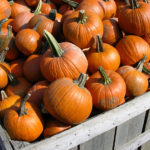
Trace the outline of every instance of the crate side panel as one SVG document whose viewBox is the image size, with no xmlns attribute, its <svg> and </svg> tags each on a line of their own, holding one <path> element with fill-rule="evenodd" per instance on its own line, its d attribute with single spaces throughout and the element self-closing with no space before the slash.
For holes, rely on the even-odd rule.
<svg viewBox="0 0 150 150">
<path fill-rule="evenodd" d="M 114 137 L 115 133 L 115 128 L 112 129 L 104 133 L 103 134 L 96 137 L 91 140 L 86 142 L 86 143 L 80 145 L 80 150 L 112 150 L 113 146 Z"/>
</svg>

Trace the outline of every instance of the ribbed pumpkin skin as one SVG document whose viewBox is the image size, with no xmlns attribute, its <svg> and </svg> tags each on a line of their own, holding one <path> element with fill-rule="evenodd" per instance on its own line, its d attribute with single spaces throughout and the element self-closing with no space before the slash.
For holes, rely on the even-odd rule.
<svg viewBox="0 0 150 150">
<path fill-rule="evenodd" d="M 48 3 L 44 3 L 43 1 L 42 5 L 41 12 L 47 15 L 49 15 L 51 9 L 56 9 L 56 7 L 51 1 Z"/>
<path fill-rule="evenodd" d="M 11 17 L 14 18 L 19 14 L 23 12 L 30 12 L 30 8 L 28 8 L 24 0 L 18 0 L 12 4 L 11 7 Z"/>
<path fill-rule="evenodd" d="M 4 11 L 5 17 L 9 18 L 11 14 L 11 8 L 7 0 L 1 0 L 0 3 L 0 9 L 3 13 Z"/>
<path fill-rule="evenodd" d="M 117 43 L 116 47 L 120 55 L 121 59 L 121 63 L 124 65 L 132 65 L 136 63 L 143 58 L 144 55 L 147 56 L 146 62 L 148 62 L 150 59 L 150 47 L 147 42 L 140 37 L 133 35 L 129 35 L 123 38 Z"/>
<path fill-rule="evenodd" d="M 99 109 L 102 110 L 108 110 L 116 107 L 124 103 L 125 101 L 124 97 L 125 97 L 126 90 L 126 86 L 124 81 L 122 77 L 117 73 L 113 71 L 109 70 L 106 70 L 106 73 L 111 80 L 111 83 L 107 85 L 105 85 L 100 82 L 101 76 L 99 72 L 99 71 L 93 74 L 86 83 L 86 86 L 87 88 L 90 92 L 92 96 L 93 100 L 93 105 Z"/>
<path fill-rule="evenodd" d="M 115 43 L 122 38 L 121 35 L 119 28 L 119 26 L 117 22 L 118 21 L 116 21 L 113 19 L 105 19 L 107 20 L 103 20 L 104 33 L 102 38 L 103 42 L 110 44 L 114 44 Z"/>
<path fill-rule="evenodd" d="M 134 68 L 130 66 L 123 66 L 121 67 L 116 71 L 124 78 L 127 88 L 126 95 L 126 96 L 133 97 L 138 96 L 143 94 L 147 91 L 148 87 L 148 80 L 146 76 L 141 72 L 140 72 Z"/>
<path fill-rule="evenodd" d="M 5 15 L 3 11 L 1 9 L 0 12 L 0 20 L 4 19 L 5 17 Z"/>
<path fill-rule="evenodd" d="M 111 70 L 115 71 L 119 68 L 120 62 L 120 56 L 117 50 L 112 46 L 108 44 L 104 43 L 103 42 L 104 52 L 96 52 L 96 46 L 93 47 L 88 51 L 86 57 L 87 55 L 88 63 L 88 68 L 91 73 L 92 73 L 96 72 L 99 66 L 101 66 L 105 69 L 107 70 Z"/>
<path fill-rule="evenodd" d="M 21 52 L 25 55 L 28 56 L 34 53 L 38 50 L 41 45 L 41 39 L 39 34 L 35 31 L 31 29 L 24 29 L 17 33 L 15 40 L 15 43 L 20 52 Z"/>
<path fill-rule="evenodd" d="M 144 34 L 143 38 L 150 46 L 150 33 L 145 35 Z"/>
<path fill-rule="evenodd" d="M 82 49 L 84 48 L 88 48 L 88 47 L 92 46 L 93 42 L 93 36 L 96 36 L 96 34 L 100 34 L 102 38 L 103 32 L 103 25 L 101 20 L 99 16 L 95 14 L 90 12 L 91 11 L 85 11 L 85 16 L 89 17 L 88 18 L 86 22 L 87 23 L 82 24 L 78 23 L 77 19 L 79 15 L 79 11 L 76 11 L 71 14 L 71 15 L 66 18 L 63 24 L 63 32 L 66 39 L 67 40 L 73 43 Z"/>
<path fill-rule="evenodd" d="M 68 78 L 61 78 L 51 83 L 49 87 L 46 90 L 44 94 L 43 102 L 46 109 L 52 116 L 65 123 L 70 124 L 78 124 L 80 123 L 89 117 L 90 114 L 92 109 L 92 98 L 90 92 L 85 88 L 80 88 L 78 85 L 74 84 L 72 80 Z"/>
<path fill-rule="evenodd" d="M 32 94 L 31 95 L 31 96 L 28 101 L 32 103 L 38 107 L 40 107 L 41 103 L 42 103 L 43 97 L 45 91 L 48 87 L 48 86 L 50 83 L 48 81 L 44 80 L 45 81 L 40 81 L 36 83 L 29 89 L 28 93 Z"/>
<path fill-rule="evenodd" d="M 68 125 L 62 123 L 57 120 L 53 119 L 52 119 L 48 121 L 45 128 L 43 132 L 43 134 L 45 138 L 48 137 L 52 136 L 65 130 L 71 127 L 72 126 Z"/>
<path fill-rule="evenodd" d="M 27 114 L 22 116 L 20 116 L 18 115 L 18 111 L 20 104 L 18 101 L 13 107 L 8 110 L 4 117 L 4 126 L 8 133 L 11 138 L 11 139 L 25 141 L 31 142 L 38 138 L 42 132 L 43 130 L 43 120 L 40 112 L 38 108 L 37 108 L 31 104 L 27 102 L 26 103 L 25 107 L 27 108 Z M 16 126 L 16 122 L 17 124 L 17 129 Z"/>
<path fill-rule="evenodd" d="M 11 96 L 1 101 L 0 102 L 0 118 L 3 118 L 7 110 L 11 107 L 17 102 L 20 101 L 21 97 L 17 95 L 12 95 L 14 96 Z"/>
<path fill-rule="evenodd" d="M 132 9 L 127 5 L 126 4 L 123 8 L 119 9 L 118 14 L 118 21 L 120 26 L 126 33 L 130 33 L 135 34 L 139 36 L 146 35 L 144 34 L 150 33 L 150 27 L 149 29 L 150 23 L 150 5 L 146 4 L 148 3 L 138 2 L 139 4 L 139 8 L 133 9 Z"/>
<path fill-rule="evenodd" d="M 23 29 L 27 28 L 27 25 L 30 20 L 34 15 L 33 13 L 28 12 L 25 12 L 18 14 L 15 18 L 12 25 L 14 31 L 17 32 L 18 32 Z"/>
<path fill-rule="evenodd" d="M 68 77 L 72 79 L 76 79 L 79 77 L 80 73 L 86 73 L 88 65 L 87 59 L 86 58 L 84 54 L 81 50 L 80 48 L 79 48 L 75 45 L 71 43 L 67 42 L 63 42 L 59 44 L 61 48 L 64 52 L 61 57 L 53 57 L 51 52 L 52 51 L 48 50 L 44 53 L 42 58 L 41 61 L 40 65 L 41 71 L 44 77 L 49 81 L 53 81 L 59 78 L 66 77 Z"/>
</svg>

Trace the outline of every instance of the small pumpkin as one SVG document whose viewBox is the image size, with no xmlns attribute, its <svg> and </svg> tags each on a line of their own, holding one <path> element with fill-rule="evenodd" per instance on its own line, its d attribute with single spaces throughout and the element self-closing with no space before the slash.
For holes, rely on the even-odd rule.
<svg viewBox="0 0 150 150">
<path fill-rule="evenodd" d="M 135 64 L 145 56 L 147 57 L 146 61 L 147 63 L 150 59 L 150 47 L 149 45 L 145 40 L 138 36 L 134 35 L 128 35 L 123 38 L 117 43 L 116 48 L 118 51 L 120 55 L 121 61 L 122 64 L 125 65 L 133 65 Z"/>
<path fill-rule="evenodd" d="M 101 67 L 99 67 L 97 72 L 91 75 L 89 79 L 86 83 L 86 86 L 87 88 L 90 92 L 92 96 L 93 100 L 93 105 L 97 108 L 101 110 L 108 110 L 116 107 L 124 103 L 125 103 L 125 99 L 124 99 L 126 91 L 126 86 L 125 82 L 121 76 L 117 73 L 111 70 L 106 70 L 106 71 Z"/>
<path fill-rule="evenodd" d="M 63 42 L 59 44 L 57 42 L 55 39 L 48 31 L 44 30 L 44 36 L 49 44 L 50 50 L 49 49 L 44 53 L 42 58 L 40 64 L 41 71 L 44 77 L 49 81 L 53 81 L 59 78 L 66 77 L 73 79 L 77 79 L 82 72 L 84 73 L 87 71 L 88 63 L 86 58 L 84 54 L 81 50 L 80 48 L 73 44 L 68 42 Z"/>
<path fill-rule="evenodd" d="M 28 94 L 22 101 L 15 104 L 14 106 L 7 110 L 7 113 L 5 113 L 4 120 L 4 126 L 12 140 L 19 140 L 24 141 L 31 142 L 37 139 L 41 134 L 43 130 L 43 119 L 39 109 L 35 106 L 34 105 L 27 102 L 26 102 L 30 96 L 30 94 Z M 17 124 L 17 129 L 16 126 L 16 122 Z"/>
<path fill-rule="evenodd" d="M 88 67 L 89 71 L 92 73 L 96 72 L 99 66 L 101 66 L 105 69 L 107 70 L 111 70 L 115 71 L 119 68 L 120 62 L 120 56 L 118 52 L 115 47 L 112 46 L 108 44 L 102 42 L 100 35 L 98 34 L 96 38 L 96 42 L 95 42 L 96 44 L 90 48 L 90 49 L 87 53 Z"/>
<path fill-rule="evenodd" d="M 9 18 L 11 14 L 11 8 L 8 1 L 6 0 L 1 0 L 0 3 L 0 9 L 3 13 L 4 11 L 5 17 Z"/>
<path fill-rule="evenodd" d="M 78 124 L 82 122 L 89 117 L 90 114 L 92 110 L 92 98 L 90 92 L 85 88 L 84 87 L 85 81 L 86 83 L 87 75 L 85 74 L 81 74 L 77 81 L 73 81 L 72 79 L 68 78 L 62 78 L 58 79 L 50 84 L 50 86 L 46 90 L 44 94 L 43 101 L 44 105 L 46 109 L 52 116 L 65 123 L 70 124 Z"/>
<path fill-rule="evenodd" d="M 15 95 L 8 97 L 6 93 L 4 92 L 6 91 L 1 90 L 1 94 L 0 107 L 0 118 L 4 118 L 4 116 L 7 110 L 11 107 L 17 102 L 20 101 L 21 97 L 17 95 Z"/>
</svg>

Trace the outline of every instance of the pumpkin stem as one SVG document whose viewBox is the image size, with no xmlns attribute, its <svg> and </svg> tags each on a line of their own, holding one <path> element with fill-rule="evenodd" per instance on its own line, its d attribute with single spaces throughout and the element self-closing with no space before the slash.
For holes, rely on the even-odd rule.
<svg viewBox="0 0 150 150">
<path fill-rule="evenodd" d="M 68 4 L 70 6 L 74 8 L 77 8 L 79 4 L 79 3 L 76 2 L 72 0 L 63 0 L 63 2 Z"/>
<path fill-rule="evenodd" d="M 12 6 L 14 2 L 13 0 L 11 0 L 10 2 L 9 0 L 9 5 Z"/>
<path fill-rule="evenodd" d="M 85 16 L 85 10 L 81 10 L 79 11 L 78 22 L 79 24 L 83 24 L 86 23 L 86 22 L 88 18 L 89 17 Z"/>
<path fill-rule="evenodd" d="M 130 4 L 129 0 L 125 0 L 126 5 L 130 5 Z"/>
<path fill-rule="evenodd" d="M 105 0 L 103 1 L 108 2 L 110 0 Z"/>
<path fill-rule="evenodd" d="M 39 0 L 38 6 L 37 7 L 35 11 L 34 12 L 35 15 L 38 14 L 42 13 L 41 12 L 42 4 L 42 0 Z"/>
<path fill-rule="evenodd" d="M 4 100 L 8 98 L 8 97 L 5 91 L 3 90 L 1 90 L 1 96 L 2 100 Z"/>
<path fill-rule="evenodd" d="M 7 36 L 10 37 L 12 37 L 12 26 L 8 25 L 8 32 Z"/>
<path fill-rule="evenodd" d="M 45 31 L 44 29 L 43 34 L 47 41 L 49 45 L 49 47 L 52 52 L 52 56 L 55 57 L 61 57 L 64 52 L 61 48 L 58 43 L 53 36 L 53 35 L 46 30 Z"/>
<path fill-rule="evenodd" d="M 5 19 L 0 20 L 0 32 L 1 34 L 1 29 L 3 24 L 8 21 L 8 18 L 3 18 Z"/>
<path fill-rule="evenodd" d="M 96 52 L 104 52 L 104 49 L 102 40 L 99 34 L 97 34 L 96 39 Z"/>
<path fill-rule="evenodd" d="M 81 73 L 78 79 L 72 82 L 76 84 L 81 88 L 84 88 L 85 84 L 87 80 L 88 75 L 86 74 Z"/>
<path fill-rule="evenodd" d="M 18 110 L 19 117 L 20 116 L 22 116 L 27 114 L 27 107 L 26 109 L 25 105 L 27 101 L 31 96 L 31 94 L 29 92 L 22 101 L 21 100 L 20 106 Z"/>
<path fill-rule="evenodd" d="M 149 70 L 144 67 L 146 66 L 143 66 L 142 72 L 146 73 L 146 74 L 150 75 L 150 71 Z"/>
<path fill-rule="evenodd" d="M 102 77 L 102 83 L 105 85 L 107 85 L 111 83 L 111 80 L 106 73 L 104 69 L 100 66 L 98 69 L 98 70 L 100 73 Z"/>
<path fill-rule="evenodd" d="M 12 86 L 15 86 L 19 84 L 19 81 L 18 81 L 13 73 L 9 73 L 8 76 L 8 77 L 10 81 Z"/>
<path fill-rule="evenodd" d="M 42 19 L 40 19 L 41 20 L 38 20 L 37 24 L 36 24 L 34 28 L 33 26 L 33 30 L 35 30 L 35 32 L 42 21 Z"/>
<path fill-rule="evenodd" d="M 7 51 L 10 49 L 8 48 L 4 48 L 4 50 L 2 50 L 1 54 L 0 52 L 0 63 L 3 63 L 5 59 L 5 57 L 7 53 Z"/>
<path fill-rule="evenodd" d="M 49 15 L 49 17 L 47 18 L 49 18 L 54 21 L 55 21 L 56 16 L 57 12 L 57 10 L 55 9 L 51 9 Z"/>
<path fill-rule="evenodd" d="M 149 4 L 149 1 L 147 0 L 142 0 L 146 3 Z"/>
<path fill-rule="evenodd" d="M 139 4 L 138 4 L 137 0 L 131 0 L 131 8 L 134 9 L 139 8 Z"/>
<path fill-rule="evenodd" d="M 147 58 L 145 55 L 139 62 L 136 68 L 139 72 L 142 72 L 144 64 Z"/>
</svg>

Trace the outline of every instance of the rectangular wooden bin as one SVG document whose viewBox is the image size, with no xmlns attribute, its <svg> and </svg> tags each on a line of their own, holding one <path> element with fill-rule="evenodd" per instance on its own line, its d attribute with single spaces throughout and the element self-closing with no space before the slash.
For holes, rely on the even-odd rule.
<svg viewBox="0 0 150 150">
<path fill-rule="evenodd" d="M 0 150 L 138 150 L 150 150 L 150 142 L 148 142 L 150 139 L 150 110 L 149 112 L 150 106 L 150 92 L 148 92 L 143 95 L 136 98 L 114 109 L 98 115 L 89 119 L 82 123 L 65 131 L 54 136 L 31 144 L 24 142 L 14 141 L 10 139 L 7 133 L 1 125 L 0 128 Z"/>
</svg>

